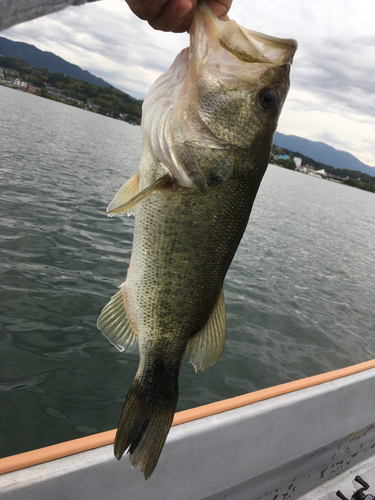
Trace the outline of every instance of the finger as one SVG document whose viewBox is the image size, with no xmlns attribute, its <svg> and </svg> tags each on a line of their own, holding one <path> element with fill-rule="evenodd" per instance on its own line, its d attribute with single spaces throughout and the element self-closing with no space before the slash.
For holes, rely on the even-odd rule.
<svg viewBox="0 0 375 500">
<path fill-rule="evenodd" d="M 134 14 L 141 19 L 148 21 L 151 21 L 159 16 L 168 0 L 125 0 Z"/>
<path fill-rule="evenodd" d="M 190 28 L 192 21 L 194 15 L 195 9 L 185 17 L 180 25 L 175 29 L 173 31 L 176 33 L 188 32 Z"/>
<path fill-rule="evenodd" d="M 209 0 L 209 3 L 208 1 L 210 7 L 214 13 L 218 18 L 224 17 L 228 12 L 231 6 L 232 2 L 232 0 Z"/>
<path fill-rule="evenodd" d="M 170 0 L 165 6 L 159 15 L 159 16 L 154 19 L 149 21 L 149 24 L 155 29 L 165 31 L 186 31 L 190 25 L 191 21 L 196 5 L 196 0 Z"/>
</svg>

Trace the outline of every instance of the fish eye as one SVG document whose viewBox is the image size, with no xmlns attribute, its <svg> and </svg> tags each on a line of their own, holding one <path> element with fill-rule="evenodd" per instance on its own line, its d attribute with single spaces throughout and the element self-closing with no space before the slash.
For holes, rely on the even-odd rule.
<svg viewBox="0 0 375 500">
<path fill-rule="evenodd" d="M 259 97 L 259 102 L 262 108 L 266 110 L 270 110 L 275 108 L 278 104 L 279 100 L 277 92 L 273 89 L 267 89 L 263 91 L 262 92 Z"/>
</svg>

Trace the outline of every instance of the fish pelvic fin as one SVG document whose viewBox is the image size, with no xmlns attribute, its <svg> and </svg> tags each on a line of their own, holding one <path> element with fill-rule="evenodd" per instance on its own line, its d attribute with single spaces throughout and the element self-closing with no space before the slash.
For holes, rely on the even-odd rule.
<svg viewBox="0 0 375 500">
<path fill-rule="evenodd" d="M 205 326 L 190 339 L 187 348 L 187 356 L 190 363 L 194 366 L 196 373 L 200 370 L 203 371 L 217 362 L 220 358 L 224 350 L 226 334 L 226 322 L 225 307 L 223 290 L 222 288 L 219 297 L 215 305 L 211 315 Z"/>
<path fill-rule="evenodd" d="M 106 214 L 109 216 L 113 216 L 115 214 L 121 214 L 131 209 L 155 190 L 162 187 L 171 182 L 172 179 L 170 175 L 166 174 L 158 179 L 148 187 L 139 192 L 139 171 L 131 177 L 120 189 L 116 194 L 107 208 Z"/>
<path fill-rule="evenodd" d="M 97 326 L 108 340 L 119 350 L 129 352 L 135 348 L 138 338 L 138 333 L 134 328 L 131 323 L 126 310 L 124 290 L 123 284 L 121 285 L 121 289 L 112 297 L 109 303 L 105 306 L 100 315 L 97 322 Z"/>
<path fill-rule="evenodd" d="M 133 468 L 140 466 L 146 481 L 150 478 L 157 464 L 173 420 L 177 399 L 173 400 L 169 406 L 161 408 L 156 408 L 145 401 L 137 391 L 136 382 L 133 382 L 125 401 L 114 443 L 114 454 L 119 461 L 126 450 L 130 456 L 129 459 Z"/>
</svg>

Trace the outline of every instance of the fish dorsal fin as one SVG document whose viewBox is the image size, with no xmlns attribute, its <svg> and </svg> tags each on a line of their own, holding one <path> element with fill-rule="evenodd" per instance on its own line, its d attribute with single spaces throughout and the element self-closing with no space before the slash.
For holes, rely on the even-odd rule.
<svg viewBox="0 0 375 500">
<path fill-rule="evenodd" d="M 189 362 L 193 364 L 196 372 L 203 371 L 207 368 L 215 364 L 220 358 L 224 350 L 225 345 L 226 325 L 225 307 L 223 289 L 221 289 L 221 292 L 210 317 L 205 326 L 190 339 L 187 348 L 187 354 Z"/>
<path fill-rule="evenodd" d="M 110 216 L 112 215 L 124 213 L 132 208 L 155 190 L 164 186 L 171 181 L 171 176 L 167 174 L 158 179 L 148 187 L 139 192 L 139 172 L 137 172 L 124 184 L 116 194 L 112 201 L 107 208 L 106 214 Z"/>
<path fill-rule="evenodd" d="M 135 348 L 138 338 L 138 332 L 133 327 L 130 321 L 126 309 L 125 304 L 124 289 L 122 284 L 121 289 L 115 294 L 101 312 L 96 325 L 114 346 L 121 351 L 131 352 Z"/>
</svg>

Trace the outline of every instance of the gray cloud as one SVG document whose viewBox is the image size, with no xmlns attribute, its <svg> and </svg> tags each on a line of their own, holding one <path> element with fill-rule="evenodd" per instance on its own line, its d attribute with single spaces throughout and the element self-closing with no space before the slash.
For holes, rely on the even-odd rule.
<svg viewBox="0 0 375 500">
<path fill-rule="evenodd" d="M 326 37 L 314 40 L 314 44 L 301 44 L 300 51 L 293 70 L 293 81 L 296 88 L 301 90 L 306 89 L 322 99 L 325 106 L 338 112 L 343 111 L 356 113 L 360 112 L 366 115 L 375 114 L 375 37 L 370 37 L 340 40 L 332 40 Z"/>
</svg>

